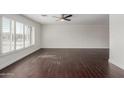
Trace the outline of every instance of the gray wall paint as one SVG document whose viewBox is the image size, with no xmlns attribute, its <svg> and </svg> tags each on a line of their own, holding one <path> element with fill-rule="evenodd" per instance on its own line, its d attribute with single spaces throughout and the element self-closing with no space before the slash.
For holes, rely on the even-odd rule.
<svg viewBox="0 0 124 93">
<path fill-rule="evenodd" d="M 119 14 L 115 15 L 113 14 L 114 15 L 110 15 L 110 57 L 109 61 L 114 64 L 118 66 L 119 66 L 119 67 L 124 69 L 124 14 L 120 14 L 119 16 Z"/>
<path fill-rule="evenodd" d="M 42 26 L 41 37 L 41 47 L 44 48 L 108 48 L 109 46 L 109 27 L 105 25 L 44 25 Z"/>
</svg>

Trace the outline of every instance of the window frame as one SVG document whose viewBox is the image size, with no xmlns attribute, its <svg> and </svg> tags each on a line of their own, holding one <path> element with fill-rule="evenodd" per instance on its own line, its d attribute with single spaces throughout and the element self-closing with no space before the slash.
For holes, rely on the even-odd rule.
<svg viewBox="0 0 124 93">
<path fill-rule="evenodd" d="M 36 29 L 35 26 L 29 25 L 31 24 L 26 24 L 17 20 L 4 16 L 0 16 L 0 27 L 1 25 L 0 32 L 0 57 L 3 56 L 10 55 L 10 54 L 19 52 L 19 51 L 27 49 L 32 47 L 35 46 L 36 43 L 34 42 L 34 44 L 30 44 L 32 43 L 30 42 L 29 46 L 25 47 L 25 26 L 27 25 L 31 27 L 35 27 L 33 28 Z M 3 17 L 14 21 L 14 50 L 6 52 L 7 53 L 2 53 L 2 36 L 1 38 L 2 34 L 2 19 Z M 18 22 L 22 24 L 23 24 L 23 48 L 17 49 L 16 48 L 16 22 Z M 36 31 L 35 29 L 34 34 L 35 36 Z M 30 32 L 30 37 L 31 35 L 31 30 Z M 35 42 L 36 38 L 34 38 L 34 40 Z M 12 25 L 12 21 L 11 24 L 9 25 Z M 31 39 L 31 37 L 29 38 Z M 32 40 L 30 40 L 30 41 L 31 41 Z"/>
<path fill-rule="evenodd" d="M 2 16 L 0 16 L 0 55 L 2 55 Z"/>
</svg>

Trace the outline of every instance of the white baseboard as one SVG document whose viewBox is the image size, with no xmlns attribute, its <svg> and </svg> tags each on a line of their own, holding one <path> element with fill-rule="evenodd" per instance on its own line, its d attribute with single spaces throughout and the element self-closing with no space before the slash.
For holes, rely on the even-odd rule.
<svg viewBox="0 0 124 93">
<path fill-rule="evenodd" d="M 109 58 L 108 61 L 109 62 L 119 67 L 119 68 L 124 69 L 124 67 L 121 65 L 116 63 L 118 62 Z"/>
</svg>

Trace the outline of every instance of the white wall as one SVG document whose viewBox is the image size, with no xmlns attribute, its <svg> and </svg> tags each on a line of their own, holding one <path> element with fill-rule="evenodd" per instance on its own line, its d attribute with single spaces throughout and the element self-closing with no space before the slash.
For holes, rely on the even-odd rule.
<svg viewBox="0 0 124 93">
<path fill-rule="evenodd" d="M 0 69 L 1 69 L 9 65 L 10 64 L 11 64 L 16 61 L 33 52 L 39 49 L 40 47 L 40 24 L 37 23 L 28 19 L 23 16 L 19 15 L 2 15 L 13 19 L 15 19 L 26 24 L 31 24 L 29 25 L 35 26 L 36 30 L 36 35 L 35 33 L 36 40 L 36 44 L 33 46 L 25 49 L 19 50 L 15 52 L 13 52 L 9 54 L 1 56 L 0 57 Z M 1 14 L 0 16 L 2 16 Z"/>
<path fill-rule="evenodd" d="M 42 26 L 41 37 L 41 47 L 44 48 L 108 48 L 109 46 L 109 27 L 105 25 L 44 25 Z"/>
<path fill-rule="evenodd" d="M 124 69 L 124 14 L 119 14 L 121 15 L 118 14 L 116 15 L 110 15 L 110 57 L 109 61 L 114 64 L 118 66 L 119 66 L 119 67 Z"/>
</svg>

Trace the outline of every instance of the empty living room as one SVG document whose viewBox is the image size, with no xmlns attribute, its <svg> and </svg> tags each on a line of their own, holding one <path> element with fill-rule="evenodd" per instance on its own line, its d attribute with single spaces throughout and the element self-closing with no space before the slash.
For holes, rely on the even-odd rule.
<svg viewBox="0 0 124 93">
<path fill-rule="evenodd" d="M 0 3 L 0 92 L 3 93 L 124 93 L 124 54 L 124 0 L 1 0 Z"/>
<path fill-rule="evenodd" d="M 123 40 L 124 18 L 124 14 L 66 14 L 0 14 L 0 28 L 1 26 L 0 33 L 0 77 L 3 78 L 120 78 L 124 77 L 124 56 L 123 58 L 124 52 Z"/>
</svg>

